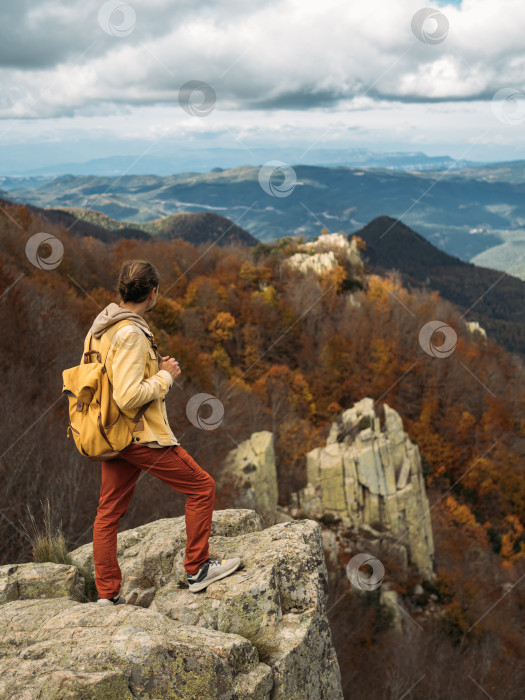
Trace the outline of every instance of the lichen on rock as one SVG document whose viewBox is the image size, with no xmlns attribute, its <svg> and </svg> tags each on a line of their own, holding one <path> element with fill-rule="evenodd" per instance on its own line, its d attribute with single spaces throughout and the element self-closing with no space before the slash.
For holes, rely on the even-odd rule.
<svg viewBox="0 0 525 700">
<path fill-rule="evenodd" d="M 84 586 L 84 580 L 75 566 L 46 562 L 40 563 L 30 562 L 25 563 L 0 566 L 0 604 L 16 600 L 26 599 L 66 597 L 79 602 L 83 600 Z"/>
<path fill-rule="evenodd" d="M 258 661 L 257 649 L 241 636 L 193 627 L 177 625 L 162 614 L 129 605 L 119 606 L 109 610 L 94 603 L 83 604 L 63 598 L 15 601 L 0 607 L 0 628 L 2 635 L 0 646 L 0 699 L 27 698 L 57 699 L 69 698 L 98 700 L 144 698 L 171 698 L 179 700 L 251 698 L 261 700 L 268 698 L 273 682 L 271 668 Z"/>
<path fill-rule="evenodd" d="M 312 520 L 295 520 L 263 528 L 259 515 L 249 508 L 214 511 L 209 556 L 241 556 L 242 568 L 198 593 L 188 591 L 184 568 L 186 538 L 184 517 L 168 518 L 119 533 L 117 550 L 123 578 L 121 591 L 129 604 L 107 608 L 94 603 L 80 603 L 65 596 L 10 601 L 0 606 L 0 700 L 15 698 L 150 698 L 245 700 L 338 700 L 342 698 L 340 671 L 332 641 L 325 608 L 328 588 L 320 525 Z M 70 553 L 74 561 L 90 570 L 93 566 L 91 542 Z"/>
</svg>

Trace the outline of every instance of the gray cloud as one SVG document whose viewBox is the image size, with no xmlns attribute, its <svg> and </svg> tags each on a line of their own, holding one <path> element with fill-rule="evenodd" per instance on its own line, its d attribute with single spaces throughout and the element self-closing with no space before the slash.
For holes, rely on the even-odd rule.
<svg viewBox="0 0 525 700">
<path fill-rule="evenodd" d="M 100 56 L 111 52 L 115 47 L 116 38 L 104 32 L 97 19 L 105 0 L 17 0 L 11 3 L 7 0 L 0 0 L 1 12 L 0 35 L 0 68 L 40 69 L 52 67 L 69 60 L 73 63 L 93 42 L 97 43 L 96 55 Z M 191 0 L 123 0 L 118 4 L 131 7 L 137 17 L 128 41 L 133 44 L 146 41 L 153 44 L 189 21 L 201 18 L 215 19 L 218 24 L 229 17 L 237 19 L 252 12 L 242 0 L 199 0 L 198 4 Z M 118 25 L 119 9 L 112 14 Z M 273 0 L 266 5 L 275 4 Z"/>
<path fill-rule="evenodd" d="M 356 96 L 410 103 L 452 101 L 490 100 L 498 88 L 512 86 L 525 91 L 521 27 L 525 20 L 525 6 L 517 0 L 487 0 L 440 7 L 451 27 L 446 38 L 436 46 L 420 42 L 411 31 L 411 20 L 419 5 L 412 0 L 371 0 L 366 5 L 330 0 L 271 0 L 255 4 L 234 0 L 149 0 L 121 2 L 121 7 L 130 6 L 136 19 L 128 34 L 121 37 L 108 35 L 97 21 L 103 2 L 75 0 L 19 0 L 8 5 L 4 0 L 0 33 L 0 118 L 45 118 L 110 112 L 128 106 L 177 104 L 178 89 L 190 78 L 209 82 L 217 93 L 218 106 L 226 110 L 284 109 L 301 110 L 330 107 Z M 124 16 L 116 8 L 113 18 L 117 27 Z"/>
</svg>

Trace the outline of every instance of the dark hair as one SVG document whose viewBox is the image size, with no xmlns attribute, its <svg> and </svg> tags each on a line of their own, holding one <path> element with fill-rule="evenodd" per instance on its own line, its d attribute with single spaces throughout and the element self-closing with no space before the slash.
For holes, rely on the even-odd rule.
<svg viewBox="0 0 525 700">
<path fill-rule="evenodd" d="M 130 260 L 123 263 L 120 271 L 118 283 L 118 292 L 123 302 L 140 303 L 145 301 L 152 289 L 158 286 L 160 279 L 157 269 L 150 263 L 144 260 Z"/>
</svg>

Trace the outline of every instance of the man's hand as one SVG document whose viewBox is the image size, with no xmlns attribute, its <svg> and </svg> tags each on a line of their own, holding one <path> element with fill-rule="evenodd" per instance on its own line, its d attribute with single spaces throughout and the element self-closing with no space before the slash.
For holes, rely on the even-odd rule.
<svg viewBox="0 0 525 700">
<path fill-rule="evenodd" d="M 159 370 L 164 369 L 168 371 L 172 376 L 175 380 L 181 373 L 181 370 L 178 363 L 175 359 L 168 356 L 164 356 L 159 363 Z"/>
</svg>

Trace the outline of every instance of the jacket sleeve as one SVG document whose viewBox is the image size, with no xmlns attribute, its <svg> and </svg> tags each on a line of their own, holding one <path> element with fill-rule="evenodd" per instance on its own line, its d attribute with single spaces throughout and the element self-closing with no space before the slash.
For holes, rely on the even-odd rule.
<svg viewBox="0 0 525 700">
<path fill-rule="evenodd" d="M 141 330 L 129 325 L 121 328 L 116 332 L 112 340 L 114 351 L 111 363 L 113 388 L 113 397 L 118 406 L 122 410 L 138 408 L 152 399 L 164 398 L 174 382 L 172 375 L 165 369 L 161 370 L 147 379 L 144 376 L 148 352 L 147 340 Z"/>
</svg>

